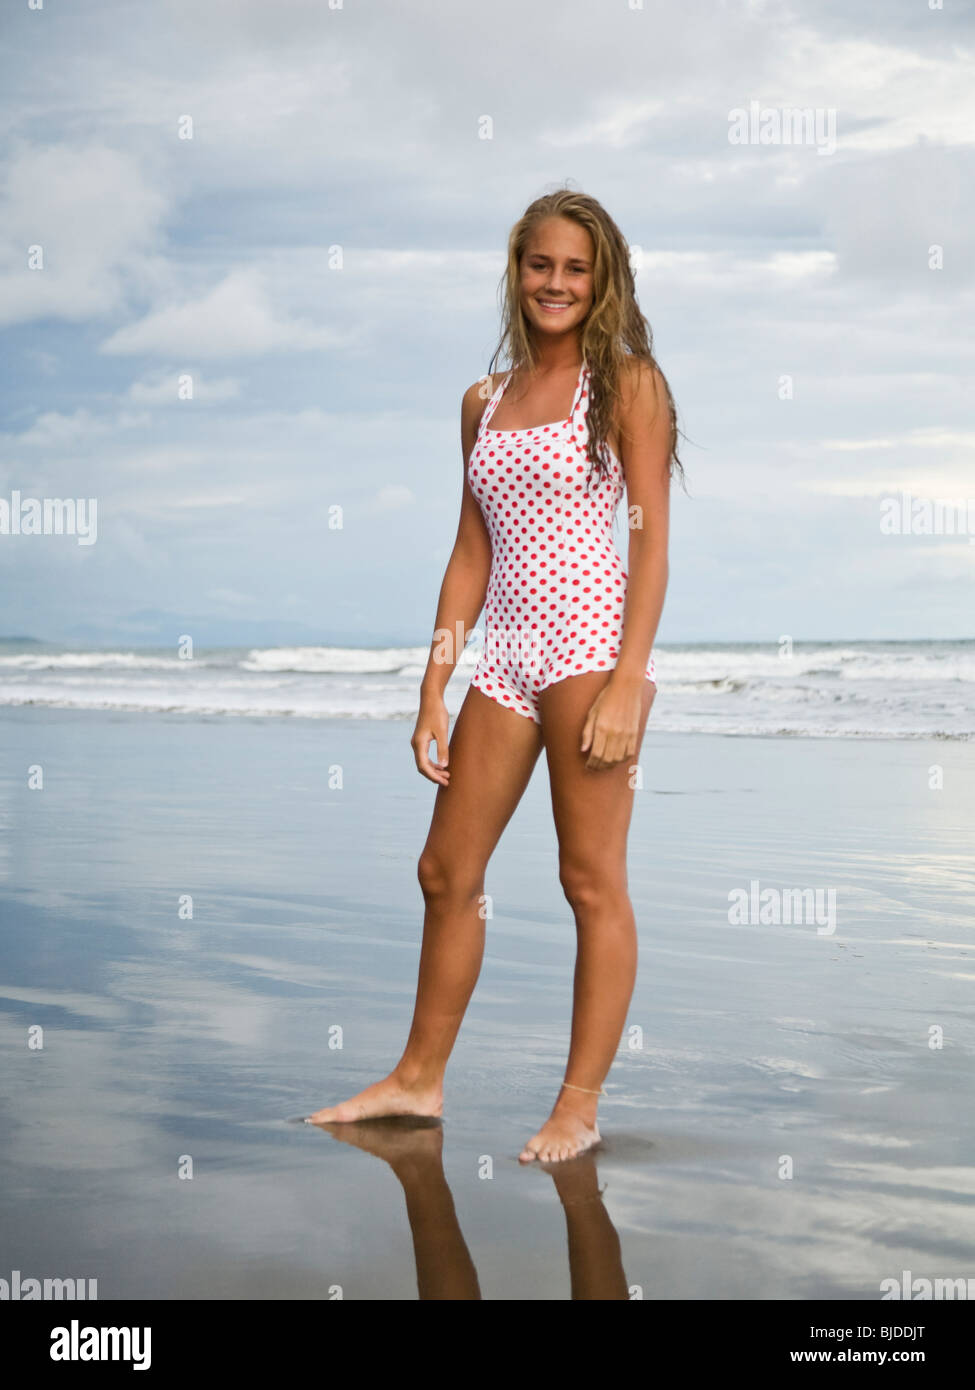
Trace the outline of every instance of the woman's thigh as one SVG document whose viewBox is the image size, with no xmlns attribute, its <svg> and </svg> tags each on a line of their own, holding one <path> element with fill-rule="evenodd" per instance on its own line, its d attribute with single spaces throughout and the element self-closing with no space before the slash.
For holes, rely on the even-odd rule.
<svg viewBox="0 0 975 1390">
<path fill-rule="evenodd" d="M 610 678 L 610 672 L 590 672 L 564 679 L 544 689 L 539 702 L 542 734 L 549 771 L 553 811 L 562 862 L 612 864 L 625 872 L 626 841 L 632 812 L 633 797 L 632 772 L 638 756 L 655 691 L 652 681 L 644 681 L 638 738 L 637 753 L 608 768 L 595 770 L 585 767 L 589 754 L 580 750 L 582 733 L 591 705 Z"/>
<path fill-rule="evenodd" d="M 449 737 L 449 785 L 438 785 L 430 829 L 424 852 L 428 857 L 434 855 L 443 868 L 485 865 L 525 791 L 542 748 L 542 737 L 538 723 L 501 705 L 475 688 L 469 687 Z"/>
</svg>

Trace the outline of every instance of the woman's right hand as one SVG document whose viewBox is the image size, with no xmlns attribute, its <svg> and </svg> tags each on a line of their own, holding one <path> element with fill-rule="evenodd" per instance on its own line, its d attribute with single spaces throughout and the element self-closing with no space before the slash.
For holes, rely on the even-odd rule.
<svg viewBox="0 0 975 1390">
<path fill-rule="evenodd" d="M 422 697 L 416 725 L 411 741 L 418 770 L 425 777 L 444 786 L 449 785 L 448 754 L 448 727 L 449 719 L 445 702 L 441 696 Z M 439 763 L 432 762 L 430 755 L 430 744 L 435 741 L 437 746 Z"/>
</svg>

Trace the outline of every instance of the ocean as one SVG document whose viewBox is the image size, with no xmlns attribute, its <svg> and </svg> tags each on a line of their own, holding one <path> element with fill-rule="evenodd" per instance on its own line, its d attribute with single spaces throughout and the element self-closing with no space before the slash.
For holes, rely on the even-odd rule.
<svg viewBox="0 0 975 1390">
<path fill-rule="evenodd" d="M 971 739 L 975 734 L 975 639 L 946 641 L 797 642 L 786 655 L 773 643 L 672 644 L 654 648 L 659 688 L 650 722 L 657 732 L 765 736 Z M 74 649 L 44 642 L 0 641 L 0 705 L 203 715 L 362 719 L 409 719 L 415 717 L 426 646 L 351 647 L 347 646 L 233 647 L 199 649 L 187 660 L 171 648 Z M 447 709 L 456 714 L 477 658 L 469 648 L 447 686 Z"/>
</svg>

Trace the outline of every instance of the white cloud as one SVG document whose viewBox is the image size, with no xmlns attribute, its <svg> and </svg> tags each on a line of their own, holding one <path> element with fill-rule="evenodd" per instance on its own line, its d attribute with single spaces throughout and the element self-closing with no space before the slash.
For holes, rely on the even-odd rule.
<svg viewBox="0 0 975 1390">
<path fill-rule="evenodd" d="M 170 370 L 155 373 L 131 384 L 127 392 L 127 399 L 146 405 L 191 405 L 195 403 L 217 403 L 238 398 L 240 394 L 240 382 L 235 378 L 210 378 L 191 370 L 193 395 L 191 401 L 182 400 L 179 395 L 181 371 Z"/>
<path fill-rule="evenodd" d="M 761 256 L 730 249 L 685 251 L 665 250 L 649 251 L 639 248 L 634 258 L 637 280 L 660 281 L 666 278 L 677 279 L 682 289 L 701 288 L 719 289 L 723 292 L 773 290 L 778 282 L 787 285 L 801 280 L 824 281 L 836 271 L 836 257 L 831 251 L 819 249 L 800 251 L 775 251 Z"/>
<path fill-rule="evenodd" d="M 855 452 L 888 449 L 898 447 L 940 448 L 957 447 L 975 449 L 975 432 L 947 430 L 939 426 L 910 431 L 900 436 L 872 439 L 830 439 L 822 441 L 822 447 L 830 451 L 843 452 Z"/>
<path fill-rule="evenodd" d="M 147 413 L 119 412 L 97 416 L 85 407 L 69 414 L 54 411 L 40 413 L 29 428 L 18 434 L 7 437 L 21 445 L 42 448 L 48 447 L 56 449 L 74 445 L 99 435 L 112 435 L 121 430 L 146 428 L 152 419 Z"/>
<path fill-rule="evenodd" d="M 415 495 L 409 487 L 396 484 L 390 484 L 381 489 L 377 496 L 377 503 L 380 508 L 388 510 L 398 509 L 415 504 L 416 500 Z"/>
<path fill-rule="evenodd" d="M 339 345 L 345 339 L 333 330 L 301 320 L 284 318 L 275 309 L 260 271 L 254 267 L 234 269 L 204 296 L 157 308 L 139 320 L 114 332 L 100 348 L 106 354 L 145 354 L 198 359 L 253 356 L 274 351 L 317 351 Z"/>
<path fill-rule="evenodd" d="M 123 308 L 127 292 L 150 282 L 158 272 L 152 264 L 161 240 L 161 226 L 168 207 L 168 200 L 149 174 L 132 156 L 102 144 L 42 146 L 22 143 L 6 167 L 0 199 L 0 326 L 50 318 L 77 321 L 100 318 Z M 41 247 L 43 269 L 28 269 L 29 247 Z"/>
<path fill-rule="evenodd" d="M 253 595 L 247 594 L 228 588 L 216 588 L 207 592 L 206 597 L 216 603 L 229 605 L 237 607 L 246 606 L 255 606 L 259 604 L 259 600 Z"/>
</svg>

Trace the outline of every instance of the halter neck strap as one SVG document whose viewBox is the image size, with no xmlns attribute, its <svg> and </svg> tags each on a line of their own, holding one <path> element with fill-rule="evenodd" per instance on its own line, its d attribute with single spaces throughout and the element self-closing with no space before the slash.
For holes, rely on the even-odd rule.
<svg viewBox="0 0 975 1390">
<path fill-rule="evenodd" d="M 510 368 L 491 397 L 482 414 L 479 426 L 479 431 L 486 428 L 496 409 L 511 378 L 512 372 Z M 566 418 L 570 424 L 574 422 L 577 409 L 588 379 L 588 364 L 584 358 L 581 364 L 570 411 L 570 415 Z"/>
<path fill-rule="evenodd" d="M 495 390 L 482 414 L 479 426 L 479 431 L 486 428 L 497 407 L 508 381 L 510 375 L 510 371 L 503 378 L 500 384 Z"/>
<path fill-rule="evenodd" d="M 570 422 L 574 420 L 578 404 L 580 401 L 588 379 L 588 366 L 586 360 L 583 359 L 580 370 L 569 418 Z"/>
</svg>

